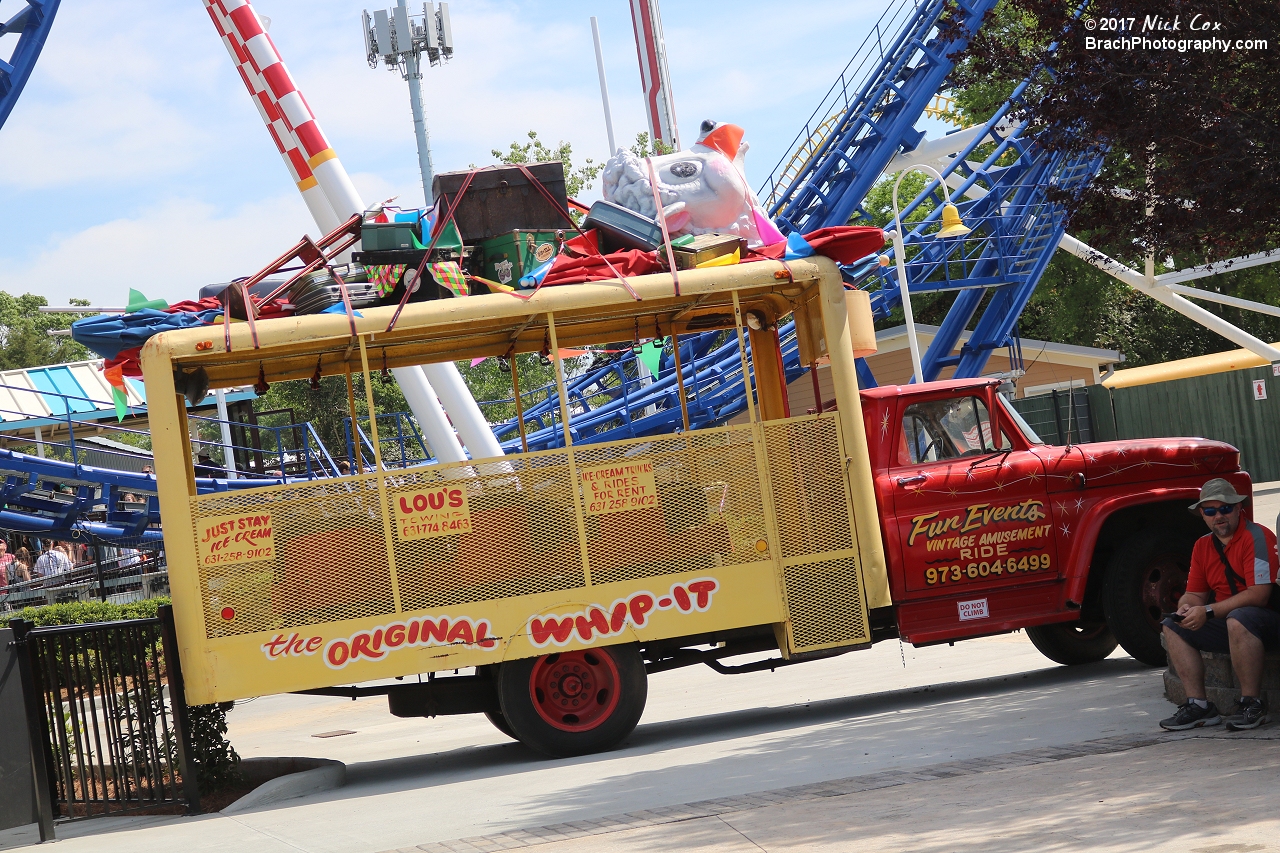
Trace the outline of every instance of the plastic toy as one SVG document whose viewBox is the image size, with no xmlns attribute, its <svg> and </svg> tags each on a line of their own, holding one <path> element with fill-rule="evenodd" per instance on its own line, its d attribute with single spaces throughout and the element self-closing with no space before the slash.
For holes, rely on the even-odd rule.
<svg viewBox="0 0 1280 853">
<path fill-rule="evenodd" d="M 703 121 L 698 141 L 690 149 L 645 159 L 621 148 L 606 164 L 603 175 L 603 191 L 605 199 L 653 218 L 658 216 L 650 170 L 651 166 L 669 233 L 673 236 L 715 233 L 729 234 L 747 239 L 749 247 L 774 244 L 783 238 L 764 213 L 744 176 L 743 163 L 749 146 L 742 138 L 745 131 L 736 125 Z"/>
</svg>

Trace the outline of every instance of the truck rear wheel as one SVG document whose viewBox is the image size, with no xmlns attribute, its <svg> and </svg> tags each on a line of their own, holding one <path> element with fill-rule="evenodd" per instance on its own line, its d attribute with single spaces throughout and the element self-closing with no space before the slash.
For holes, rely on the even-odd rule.
<svg viewBox="0 0 1280 853">
<path fill-rule="evenodd" d="M 1064 665 L 1076 665 L 1096 662 L 1105 659 L 1119 644 L 1105 623 L 1068 622 L 1029 627 L 1025 631 L 1035 647 L 1049 659 Z"/>
<path fill-rule="evenodd" d="M 498 675 L 498 691 L 502 714 L 513 735 L 531 749 L 552 757 L 567 757 L 612 749 L 632 731 L 642 715 L 647 697 L 647 675 L 636 644 L 628 644 L 559 653 L 502 663 Z"/>
<path fill-rule="evenodd" d="M 1178 600 L 1185 591 L 1191 553 L 1196 536 L 1170 527 L 1141 530 L 1130 536 L 1114 553 L 1109 562 L 1103 588 L 1103 605 L 1107 625 L 1122 647 L 1135 659 L 1152 666 L 1164 666 L 1168 660 L 1160 641 L 1162 614 L 1176 610 Z"/>
</svg>

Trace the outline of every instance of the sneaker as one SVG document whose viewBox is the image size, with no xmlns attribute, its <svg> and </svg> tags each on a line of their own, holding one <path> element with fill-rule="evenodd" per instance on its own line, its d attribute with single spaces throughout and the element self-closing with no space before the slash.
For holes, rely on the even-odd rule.
<svg viewBox="0 0 1280 853">
<path fill-rule="evenodd" d="M 1238 704 L 1233 714 L 1223 718 L 1227 729 L 1232 731 L 1253 729 L 1267 722 L 1268 718 L 1264 703 L 1258 698 L 1253 698 L 1246 700 L 1242 699 Z"/>
<path fill-rule="evenodd" d="M 1221 723 L 1222 719 L 1216 706 L 1211 702 L 1205 707 L 1201 707 L 1189 700 L 1179 707 L 1177 711 L 1172 717 L 1162 720 L 1159 724 L 1163 729 L 1171 731 L 1180 731 L 1198 727 L 1215 726 Z"/>
</svg>

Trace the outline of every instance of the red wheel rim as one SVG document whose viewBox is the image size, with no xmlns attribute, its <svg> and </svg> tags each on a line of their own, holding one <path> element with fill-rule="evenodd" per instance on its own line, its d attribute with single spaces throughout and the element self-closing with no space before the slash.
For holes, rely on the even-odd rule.
<svg viewBox="0 0 1280 853">
<path fill-rule="evenodd" d="M 609 718 L 618 705 L 620 676 L 611 655 L 602 651 L 586 650 L 554 654 L 540 658 L 535 662 L 530 678 L 530 694 L 539 716 L 555 729 L 568 732 L 581 732 L 593 729 Z"/>
<path fill-rule="evenodd" d="M 1140 593 L 1144 611 L 1153 627 L 1158 630 L 1163 614 L 1177 609 L 1177 603 L 1186 588 L 1187 570 L 1174 556 L 1163 555 L 1152 561 L 1142 582 Z"/>
</svg>

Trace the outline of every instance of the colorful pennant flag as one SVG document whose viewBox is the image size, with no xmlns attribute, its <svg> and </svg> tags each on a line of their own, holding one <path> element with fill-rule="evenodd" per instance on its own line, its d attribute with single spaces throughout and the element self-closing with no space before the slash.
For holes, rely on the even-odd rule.
<svg viewBox="0 0 1280 853">
<path fill-rule="evenodd" d="M 432 275 L 439 284 L 445 287 L 455 296 L 469 296 L 469 286 L 459 264 L 453 261 L 447 261 L 430 264 Z"/>
<path fill-rule="evenodd" d="M 637 356 L 655 378 L 659 376 L 663 347 L 666 339 L 655 339 L 644 344 L 637 350 Z"/>
<path fill-rule="evenodd" d="M 129 295 L 125 313 L 133 313 L 147 308 L 159 310 L 165 310 L 170 306 L 164 299 L 156 299 L 148 300 L 140 291 L 130 288 Z"/>
<path fill-rule="evenodd" d="M 104 375 L 112 389 L 113 402 L 119 423 L 128 415 L 128 400 L 123 372 L 123 365 L 118 364 L 104 369 Z"/>
</svg>

